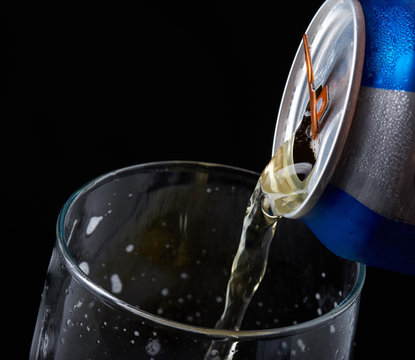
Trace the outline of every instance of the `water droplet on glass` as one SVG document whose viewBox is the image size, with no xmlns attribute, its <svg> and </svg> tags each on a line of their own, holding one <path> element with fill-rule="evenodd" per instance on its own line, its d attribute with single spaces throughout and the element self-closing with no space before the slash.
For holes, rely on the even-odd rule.
<svg viewBox="0 0 415 360">
<path fill-rule="evenodd" d="M 96 229 L 99 223 L 102 221 L 103 217 L 104 216 L 94 216 L 92 217 L 91 217 L 87 226 L 86 233 L 88 236 L 92 234 Z"/>
<path fill-rule="evenodd" d="M 145 348 L 146 352 L 151 356 L 155 356 L 156 355 L 160 352 L 161 346 L 160 341 L 157 339 L 150 339 L 147 344 Z"/>
<path fill-rule="evenodd" d="M 84 261 L 79 264 L 79 268 L 87 275 L 89 275 L 90 270 L 89 268 L 89 264 L 85 261 Z"/>
<path fill-rule="evenodd" d="M 116 274 L 111 275 L 110 279 L 111 283 L 111 291 L 115 294 L 119 294 L 122 290 L 122 283 L 118 274 L 114 273 Z"/>
<path fill-rule="evenodd" d="M 189 276 L 186 272 L 182 272 L 180 275 L 181 278 L 184 279 L 188 279 L 189 277 Z"/>
</svg>

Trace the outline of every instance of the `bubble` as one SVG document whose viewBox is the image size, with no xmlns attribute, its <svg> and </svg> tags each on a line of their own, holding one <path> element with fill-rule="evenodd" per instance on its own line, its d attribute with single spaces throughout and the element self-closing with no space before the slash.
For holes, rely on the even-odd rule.
<svg viewBox="0 0 415 360">
<path fill-rule="evenodd" d="M 92 234 L 95 230 L 100 222 L 102 221 L 103 217 L 104 216 L 94 216 L 92 217 L 91 217 L 87 226 L 86 233 L 88 236 Z"/>
<path fill-rule="evenodd" d="M 122 289 L 122 283 L 118 274 L 114 273 L 110 278 L 111 284 L 111 290 L 114 294 L 118 294 L 121 293 Z"/>
<path fill-rule="evenodd" d="M 133 195 L 134 194 L 130 193 L 128 195 L 129 198 L 133 197 Z"/>
<path fill-rule="evenodd" d="M 206 191 L 207 193 L 211 193 L 212 191 L 212 189 L 211 188 L 207 188 Z"/>
<path fill-rule="evenodd" d="M 132 244 L 128 244 L 130 245 L 127 245 L 125 249 L 128 253 L 133 251 L 134 247 L 134 245 Z"/>
<path fill-rule="evenodd" d="M 134 332 L 134 336 L 138 337 L 140 335 L 138 331 L 136 329 Z"/>
<path fill-rule="evenodd" d="M 315 299 L 319 300 L 320 298 L 321 300 L 321 296 L 320 293 L 316 293 L 315 295 Z"/>
<path fill-rule="evenodd" d="M 331 334 L 334 334 L 336 330 L 334 325 L 330 325 L 330 328 L 329 329 Z"/>
<path fill-rule="evenodd" d="M 319 306 L 319 308 L 317 308 L 317 313 L 320 317 L 322 314 L 322 310 Z"/>
<path fill-rule="evenodd" d="M 218 303 L 222 303 L 223 301 L 223 297 L 221 296 L 217 296 L 216 299 L 217 304 Z"/>
<path fill-rule="evenodd" d="M 322 272 L 321 275 L 322 278 L 326 278 L 326 273 L 324 272 Z"/>
<path fill-rule="evenodd" d="M 157 355 L 160 351 L 161 349 L 161 345 L 159 340 L 157 339 L 150 339 L 147 344 L 145 348 L 146 352 L 151 356 L 153 356 Z"/>
</svg>

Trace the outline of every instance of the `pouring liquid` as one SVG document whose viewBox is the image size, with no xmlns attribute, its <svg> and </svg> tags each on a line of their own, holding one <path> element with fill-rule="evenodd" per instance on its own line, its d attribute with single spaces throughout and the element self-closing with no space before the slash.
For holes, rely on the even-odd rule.
<svg viewBox="0 0 415 360">
<path fill-rule="evenodd" d="M 304 201 L 307 195 L 308 176 L 313 166 L 308 163 L 302 163 L 292 164 L 288 159 L 294 158 L 288 153 L 294 146 L 295 135 L 290 140 L 284 143 L 277 151 L 262 173 L 260 177 L 247 207 L 238 249 L 232 265 L 230 278 L 228 282 L 224 310 L 215 327 L 217 329 L 239 330 L 246 310 L 260 284 L 266 270 L 269 248 L 274 235 L 278 220 L 283 215 L 292 211 Z M 213 341 L 210 346 L 205 356 L 205 360 L 231 360 L 236 352 L 236 342 Z M 300 175 L 306 177 L 304 181 L 299 180 Z"/>
</svg>

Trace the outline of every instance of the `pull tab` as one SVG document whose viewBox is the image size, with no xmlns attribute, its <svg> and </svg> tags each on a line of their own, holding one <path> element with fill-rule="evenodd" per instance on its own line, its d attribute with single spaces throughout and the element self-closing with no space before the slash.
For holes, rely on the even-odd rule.
<svg viewBox="0 0 415 360">
<path fill-rule="evenodd" d="M 309 93 L 309 99 L 311 118 L 311 127 L 312 139 L 315 140 L 319 131 L 321 130 L 322 122 L 320 125 L 319 122 L 328 105 L 328 89 L 326 84 L 317 97 L 314 82 L 314 76 L 309 45 L 307 36 L 305 33 L 303 36 L 303 41 L 307 74 L 307 78 Z"/>
</svg>

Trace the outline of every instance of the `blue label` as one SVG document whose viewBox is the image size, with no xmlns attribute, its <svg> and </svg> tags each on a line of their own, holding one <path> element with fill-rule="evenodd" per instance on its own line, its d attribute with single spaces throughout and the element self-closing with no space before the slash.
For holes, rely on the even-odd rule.
<svg viewBox="0 0 415 360">
<path fill-rule="evenodd" d="M 370 265 L 415 275 L 415 226 L 388 219 L 369 209 L 353 197 L 339 188 L 329 184 L 318 202 L 308 214 L 301 219 L 307 225 L 322 243 L 338 256 Z"/>
<path fill-rule="evenodd" d="M 365 57 L 362 78 L 362 85 L 378 88 L 394 90 L 415 91 L 415 0 L 360 0 L 363 9 L 365 20 L 366 34 Z"/>
</svg>

